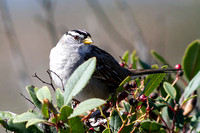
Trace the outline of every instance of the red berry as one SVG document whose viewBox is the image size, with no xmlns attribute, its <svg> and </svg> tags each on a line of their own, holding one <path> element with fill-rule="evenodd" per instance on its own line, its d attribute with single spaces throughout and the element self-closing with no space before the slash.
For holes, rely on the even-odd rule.
<svg viewBox="0 0 200 133">
<path fill-rule="evenodd" d="M 140 102 L 145 102 L 147 99 L 147 97 L 143 94 L 138 98 L 142 101 Z"/>
<path fill-rule="evenodd" d="M 138 106 L 137 105 L 136 109 L 141 109 L 142 105 L 142 104 Z"/>
<path fill-rule="evenodd" d="M 119 93 L 118 97 L 119 101 L 120 101 L 126 98 L 127 96 L 128 98 L 128 93 L 125 91 L 123 91 Z"/>
<path fill-rule="evenodd" d="M 124 67 L 126 65 L 122 62 L 119 63 L 121 67 Z"/>
<path fill-rule="evenodd" d="M 177 64 L 176 66 L 175 64 L 175 69 L 181 69 L 182 68 L 181 64 Z"/>
<path fill-rule="evenodd" d="M 150 107 L 147 107 L 146 110 L 149 111 L 150 111 Z"/>
<path fill-rule="evenodd" d="M 94 131 L 94 128 L 90 127 L 92 128 L 89 128 L 89 131 Z"/>
<path fill-rule="evenodd" d="M 132 63 L 129 67 L 129 69 L 132 69 L 133 64 Z"/>
<path fill-rule="evenodd" d="M 158 96 L 158 94 L 154 92 L 150 94 L 150 98 L 152 99 L 156 99 Z"/>
</svg>

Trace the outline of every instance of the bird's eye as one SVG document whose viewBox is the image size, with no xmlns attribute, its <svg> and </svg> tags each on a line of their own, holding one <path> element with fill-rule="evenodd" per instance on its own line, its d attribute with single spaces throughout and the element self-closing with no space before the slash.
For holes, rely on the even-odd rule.
<svg viewBox="0 0 200 133">
<path fill-rule="evenodd" d="M 79 36 L 74 36 L 74 39 L 77 39 L 75 40 L 79 39 Z"/>
</svg>

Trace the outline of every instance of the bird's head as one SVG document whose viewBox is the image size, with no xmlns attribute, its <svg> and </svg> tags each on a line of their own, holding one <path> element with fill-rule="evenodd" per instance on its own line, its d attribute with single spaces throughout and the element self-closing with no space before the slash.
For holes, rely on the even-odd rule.
<svg viewBox="0 0 200 133">
<path fill-rule="evenodd" d="M 65 42 L 68 44 L 89 44 L 93 43 L 93 40 L 91 39 L 91 35 L 87 32 L 85 30 L 81 30 L 77 29 L 79 30 L 69 30 L 68 33 L 67 31 L 63 37 Z"/>
</svg>

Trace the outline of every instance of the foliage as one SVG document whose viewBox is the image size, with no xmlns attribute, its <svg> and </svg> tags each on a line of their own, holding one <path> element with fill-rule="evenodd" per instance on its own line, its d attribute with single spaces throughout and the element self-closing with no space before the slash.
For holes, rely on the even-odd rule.
<svg viewBox="0 0 200 133">
<path fill-rule="evenodd" d="M 45 86 L 39 89 L 34 86 L 29 86 L 26 88 L 29 94 L 31 101 L 37 109 L 31 109 L 24 113 L 18 115 L 7 111 L 0 111 L 0 124 L 7 130 L 18 132 L 33 132 L 37 133 L 42 132 L 54 132 L 67 133 L 86 132 L 93 133 L 97 132 L 110 133 L 147 132 L 159 132 L 163 133 L 168 132 L 181 132 L 192 131 L 199 127 L 200 117 L 199 113 L 193 116 L 189 115 L 196 106 L 197 95 L 196 91 L 200 86 L 200 71 L 199 62 L 200 56 L 199 52 L 200 46 L 199 40 L 197 40 L 188 45 L 183 58 L 183 69 L 189 82 L 187 83 L 181 75 L 181 71 L 178 71 L 174 79 L 172 74 L 153 74 L 149 75 L 145 78 L 141 78 L 133 79 L 129 76 L 123 81 L 112 95 L 107 102 L 101 99 L 95 98 L 89 99 L 80 103 L 74 109 L 70 105 L 70 101 L 83 89 L 90 79 L 95 69 L 96 63 L 96 58 L 94 57 L 85 62 L 72 74 L 65 87 L 65 92 L 58 88 L 55 91 L 55 99 L 56 103 L 54 103 L 49 88 Z M 127 50 L 121 59 L 120 65 L 124 67 L 136 69 L 137 68 L 158 68 L 158 65 L 153 65 L 151 66 L 142 61 L 139 57 L 136 56 L 136 50 L 131 53 Z M 171 66 L 163 57 L 153 50 L 151 52 L 154 58 L 161 64 Z M 181 88 L 176 84 L 177 80 L 185 86 L 183 95 L 179 95 Z M 94 115 L 97 111 L 101 112 L 97 115 Z M 95 112 L 91 115 L 91 111 Z M 129 66 L 129 62 L 132 64 Z M 99 109 L 95 111 L 95 108 Z"/>
</svg>

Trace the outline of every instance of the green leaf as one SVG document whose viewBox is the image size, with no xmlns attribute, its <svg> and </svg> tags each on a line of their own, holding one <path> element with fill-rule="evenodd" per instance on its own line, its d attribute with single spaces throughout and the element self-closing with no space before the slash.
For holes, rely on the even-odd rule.
<svg viewBox="0 0 200 133">
<path fill-rule="evenodd" d="M 127 102 L 123 102 L 124 110 L 125 112 L 129 113 L 130 109 L 131 109 L 131 105 Z"/>
<path fill-rule="evenodd" d="M 109 128 L 107 128 L 101 133 L 111 133 L 111 132 Z"/>
<path fill-rule="evenodd" d="M 60 110 L 61 114 L 60 113 L 60 118 L 62 121 L 66 121 L 71 114 L 72 114 L 73 110 L 72 108 L 66 105 L 67 106 L 63 106 Z"/>
<path fill-rule="evenodd" d="M 13 119 L 16 115 L 17 114 L 7 111 L 0 111 L 0 119 Z"/>
<path fill-rule="evenodd" d="M 124 126 L 124 127 L 120 133 L 129 133 L 133 130 L 134 126 L 134 123 L 131 123 L 131 124 Z"/>
<path fill-rule="evenodd" d="M 86 100 L 82 102 L 75 108 L 73 112 L 69 117 L 70 118 L 80 115 L 85 112 L 93 109 L 101 105 L 106 103 L 107 102 L 101 99 L 96 98 L 92 98 L 87 100 Z"/>
<path fill-rule="evenodd" d="M 26 88 L 33 102 L 38 109 L 41 109 L 42 108 L 42 104 L 38 99 L 36 95 L 36 94 L 38 90 L 38 88 L 33 86 L 27 86 Z"/>
<path fill-rule="evenodd" d="M 42 108 L 42 114 L 46 117 L 44 118 L 49 118 L 49 114 L 48 105 L 45 103 L 43 103 Z"/>
<path fill-rule="evenodd" d="M 187 98 L 187 99 L 182 102 L 182 106 L 183 105 L 189 100 L 193 98 L 197 97 L 197 95 L 194 95 Z"/>
<path fill-rule="evenodd" d="M 187 78 L 190 80 L 197 74 L 200 69 L 200 40 L 196 40 L 192 42 L 188 45 L 188 46 L 185 51 L 185 53 L 183 57 L 182 61 L 184 72 Z"/>
<path fill-rule="evenodd" d="M 47 120 L 36 118 L 32 118 L 34 119 L 31 119 L 27 122 L 26 127 L 27 129 L 30 125 L 31 126 L 35 124 L 43 122 L 47 122 Z"/>
<path fill-rule="evenodd" d="M 186 88 L 184 92 L 184 99 L 187 99 L 191 94 L 193 92 L 199 88 L 200 86 L 200 70 L 196 75 L 189 83 L 189 84 Z"/>
<path fill-rule="evenodd" d="M 13 123 L 17 123 L 29 121 L 30 119 L 37 118 L 42 118 L 40 116 L 35 114 L 31 112 L 27 112 L 23 113 L 19 115 L 18 115 L 14 118 Z"/>
<path fill-rule="evenodd" d="M 0 123 L 5 129 L 6 127 L 6 130 L 12 131 L 18 133 L 31 133 L 29 132 L 34 133 L 41 133 L 41 131 L 38 127 L 34 126 L 32 126 L 28 128 L 25 127 L 25 122 L 19 123 L 13 123 L 13 118 L 17 115 L 11 112 L 5 111 L 0 111 Z"/>
<path fill-rule="evenodd" d="M 123 54 L 122 58 L 124 62 L 125 60 L 126 65 L 128 63 L 129 57 L 129 51 L 127 51 Z"/>
<path fill-rule="evenodd" d="M 141 60 L 141 59 L 138 60 L 140 65 L 143 69 L 151 69 L 150 65 L 149 65 Z"/>
<path fill-rule="evenodd" d="M 64 98 L 64 105 L 66 105 L 71 101 L 73 97 L 77 95 L 86 85 L 89 81 L 95 69 L 96 65 L 96 58 L 94 57 L 92 58 L 91 58 L 79 66 L 73 73 L 69 79 L 65 87 Z"/>
<path fill-rule="evenodd" d="M 136 50 L 134 50 L 131 55 L 131 56 L 132 69 L 137 69 L 137 63 L 138 57 L 136 57 Z"/>
<path fill-rule="evenodd" d="M 176 90 L 170 83 L 166 82 L 164 82 L 163 86 L 168 95 L 173 99 L 176 99 Z"/>
<path fill-rule="evenodd" d="M 184 121 L 183 110 L 181 110 L 177 112 L 176 116 L 175 120 L 176 118 L 176 123 L 175 124 L 178 128 L 182 129 L 184 124 Z"/>
<path fill-rule="evenodd" d="M 195 129 L 196 129 L 198 125 L 200 122 L 200 112 L 197 113 L 197 114 L 192 117 L 190 125 L 191 132 Z"/>
<path fill-rule="evenodd" d="M 162 81 L 166 74 L 164 73 L 160 73 L 162 74 L 154 74 L 148 75 L 144 83 L 145 87 L 144 91 L 141 93 L 144 94 L 145 96 L 149 96 L 159 85 Z"/>
<path fill-rule="evenodd" d="M 164 58 L 155 51 L 153 50 L 151 50 L 151 53 L 152 55 L 157 61 L 162 63 L 163 64 L 169 64 Z"/>
<path fill-rule="evenodd" d="M 13 118 L 17 115 L 11 112 L 5 111 L 0 111 L 0 124 L 5 128 L 9 130 L 9 124 L 8 126 L 7 121 L 9 121 L 13 119 Z"/>
<path fill-rule="evenodd" d="M 122 125 L 122 120 L 120 116 L 121 115 L 119 115 L 117 110 L 113 109 L 111 113 L 110 124 L 111 129 L 113 133 L 117 133 L 120 128 Z"/>
<path fill-rule="evenodd" d="M 68 124 L 70 128 L 69 131 L 70 129 L 70 133 L 85 133 L 85 131 L 83 127 L 83 123 L 81 121 L 80 117 L 76 116 L 77 117 L 74 117 L 70 119 L 69 118 Z"/>
<path fill-rule="evenodd" d="M 56 97 L 57 107 L 60 109 L 64 104 L 64 95 L 59 88 L 57 88 L 55 93 Z"/>
<path fill-rule="evenodd" d="M 159 131 L 162 125 L 158 123 L 150 121 L 144 121 L 146 122 L 142 122 L 140 127 L 144 130 L 148 132 L 152 132 Z"/>
<path fill-rule="evenodd" d="M 51 103 L 51 95 L 50 91 L 47 86 L 44 86 L 38 90 L 36 94 L 36 95 L 39 100 L 39 101 L 43 103 L 43 101 L 46 97 Z"/>
</svg>

